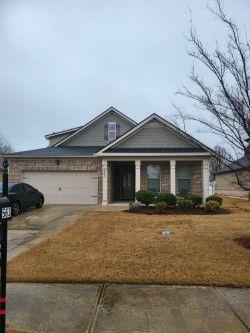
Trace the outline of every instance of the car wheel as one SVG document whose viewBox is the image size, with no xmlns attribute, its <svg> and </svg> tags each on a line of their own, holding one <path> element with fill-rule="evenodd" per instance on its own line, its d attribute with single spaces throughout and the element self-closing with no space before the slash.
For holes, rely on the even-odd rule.
<svg viewBox="0 0 250 333">
<path fill-rule="evenodd" d="M 39 209 L 40 207 L 41 209 L 44 203 L 44 198 L 42 197 L 41 196 L 38 202 L 35 206 L 35 208 Z"/>
<path fill-rule="evenodd" d="M 21 206 L 19 202 L 17 201 L 15 201 L 12 206 L 12 215 L 14 216 L 18 215 L 21 211 Z"/>
</svg>

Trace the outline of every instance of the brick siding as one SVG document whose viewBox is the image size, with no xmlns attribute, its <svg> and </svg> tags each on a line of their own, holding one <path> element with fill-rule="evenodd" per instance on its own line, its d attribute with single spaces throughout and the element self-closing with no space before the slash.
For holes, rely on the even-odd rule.
<svg viewBox="0 0 250 333">
<path fill-rule="evenodd" d="M 170 162 L 168 161 L 144 161 L 146 162 L 141 162 L 141 188 L 147 188 L 147 166 L 151 164 L 155 164 L 160 165 L 161 169 L 161 191 L 164 192 L 170 192 Z"/>
<path fill-rule="evenodd" d="M 57 165 L 57 159 L 48 159 L 45 158 L 41 159 L 9 159 L 9 163 L 10 181 L 21 181 L 23 172 L 26 171 L 93 171 L 97 172 L 98 178 L 98 203 L 102 203 L 102 167 L 100 158 L 70 158 L 72 159 L 63 158 L 59 159 L 59 165 Z M 170 192 L 170 161 L 141 161 L 141 188 L 147 188 L 147 165 L 152 164 L 159 164 L 161 167 L 161 192 Z M 191 186 L 192 192 L 197 194 L 202 195 L 202 162 L 198 161 L 192 162 L 176 162 L 179 163 L 184 163 L 192 166 L 192 175 Z M 111 175 L 111 163 L 108 161 L 108 202 L 110 203 L 112 198 L 111 191 L 111 186 L 112 182 Z"/>
<path fill-rule="evenodd" d="M 240 186 L 238 185 L 238 181 L 236 176 L 235 174 L 231 172 L 226 172 L 228 173 L 224 173 L 215 175 L 215 184 L 216 182 L 215 190 L 217 194 L 219 194 L 229 196 L 245 198 L 250 198 L 250 191 L 245 190 Z M 247 188 L 250 188 L 250 170 L 243 170 L 236 173 L 241 184 Z"/>
<path fill-rule="evenodd" d="M 22 176 L 24 171 L 86 171 L 90 171 L 97 172 L 98 178 L 98 203 L 101 203 L 102 199 L 102 188 L 101 163 L 101 159 L 97 158 L 84 158 L 80 159 L 74 158 L 68 159 L 64 158 L 58 159 L 47 159 L 9 159 L 9 167 L 10 181 L 22 181 Z M 59 165 L 57 165 L 57 161 L 59 161 Z"/>
<path fill-rule="evenodd" d="M 141 163 L 141 188 L 147 188 L 147 165 L 152 164 L 159 164 L 161 167 L 161 191 L 164 192 L 170 192 L 170 162 L 168 161 L 146 161 Z M 177 160 L 176 166 L 182 164 L 191 166 L 192 173 L 191 174 L 191 189 L 192 193 L 197 194 L 202 196 L 203 189 L 202 174 L 202 163 L 201 161 L 179 162 Z M 176 187 L 177 189 L 177 185 L 176 183 Z"/>
</svg>

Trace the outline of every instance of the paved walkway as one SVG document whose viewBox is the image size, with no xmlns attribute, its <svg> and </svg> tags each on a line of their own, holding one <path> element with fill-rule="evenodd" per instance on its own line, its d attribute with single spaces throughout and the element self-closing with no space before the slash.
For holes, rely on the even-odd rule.
<svg viewBox="0 0 250 333">
<path fill-rule="evenodd" d="M 143 285 L 101 285 L 79 284 L 37 284 L 9 283 L 8 288 L 8 311 L 7 320 L 10 325 L 20 329 L 38 332 L 73 333 L 94 332 L 103 333 L 114 332 L 118 333 L 145 332 L 152 333 L 181 332 L 200 333 L 209 332 L 213 333 L 222 332 L 238 333 L 249 332 L 250 320 L 250 289 L 239 289 L 204 287 L 161 286 Z"/>
</svg>

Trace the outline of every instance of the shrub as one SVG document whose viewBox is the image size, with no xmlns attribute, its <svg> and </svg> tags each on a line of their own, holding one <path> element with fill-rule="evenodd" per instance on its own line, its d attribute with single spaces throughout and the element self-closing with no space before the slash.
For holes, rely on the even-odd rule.
<svg viewBox="0 0 250 333">
<path fill-rule="evenodd" d="M 166 209 L 167 211 L 168 205 L 164 202 L 157 202 L 155 205 L 156 211 L 159 212 L 164 212 Z"/>
<path fill-rule="evenodd" d="M 177 202 L 177 199 L 175 195 L 171 193 L 165 192 L 163 193 L 161 193 L 157 195 L 156 202 L 165 203 L 169 206 L 175 206 Z"/>
<path fill-rule="evenodd" d="M 187 200 L 189 200 L 193 202 L 193 206 L 195 207 L 199 207 L 202 203 L 202 197 L 198 195 L 192 193 L 188 193 L 186 197 L 184 198 Z"/>
<path fill-rule="evenodd" d="M 155 193 L 151 191 L 146 189 L 142 189 L 142 190 L 137 191 L 135 195 L 136 199 L 141 203 L 147 206 L 148 206 L 154 202 L 155 200 Z"/>
<path fill-rule="evenodd" d="M 207 201 L 205 205 L 205 210 L 210 212 L 214 212 L 219 210 L 220 209 L 220 205 L 218 201 L 209 200 L 211 201 Z"/>
<path fill-rule="evenodd" d="M 191 210 L 193 207 L 193 202 L 190 200 L 185 199 L 181 198 L 179 200 L 178 198 L 177 205 L 178 210 L 184 211 L 189 210 Z"/>
<path fill-rule="evenodd" d="M 220 206 L 222 205 L 222 201 L 223 201 L 222 197 L 221 197 L 217 195 L 210 195 L 210 196 L 206 198 L 206 202 L 213 201 L 214 201 L 218 202 Z"/>
<path fill-rule="evenodd" d="M 138 209 L 139 205 L 138 203 L 134 202 L 129 202 L 129 210 L 132 211 L 136 211 Z"/>
</svg>

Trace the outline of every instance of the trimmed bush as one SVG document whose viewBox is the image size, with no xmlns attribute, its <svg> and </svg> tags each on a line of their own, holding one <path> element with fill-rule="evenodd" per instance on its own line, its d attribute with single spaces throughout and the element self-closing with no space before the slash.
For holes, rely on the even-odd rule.
<svg viewBox="0 0 250 333">
<path fill-rule="evenodd" d="M 136 211 L 138 209 L 139 205 L 138 203 L 134 202 L 129 202 L 129 210 L 132 211 Z"/>
<path fill-rule="evenodd" d="M 148 206 L 153 203 L 154 203 L 155 199 L 155 193 L 149 190 L 145 189 L 140 189 L 142 190 L 137 191 L 135 195 L 136 199 L 136 200 L 145 205 Z"/>
<path fill-rule="evenodd" d="M 165 203 L 169 206 L 176 206 L 177 200 L 176 196 L 174 194 L 166 192 L 162 192 L 164 193 L 159 193 L 156 198 L 156 202 Z"/>
<path fill-rule="evenodd" d="M 195 207 L 199 207 L 202 203 L 202 197 L 198 195 L 192 193 L 188 193 L 186 197 L 184 198 L 187 200 L 189 200 L 193 202 L 193 206 Z"/>
<path fill-rule="evenodd" d="M 222 204 L 222 200 L 223 201 L 222 197 L 221 197 L 217 195 L 210 195 L 210 196 L 206 198 L 206 202 L 213 201 L 217 201 L 221 207 Z"/>
<path fill-rule="evenodd" d="M 218 201 L 209 200 L 211 201 L 207 201 L 205 205 L 205 210 L 210 212 L 214 212 L 219 210 L 220 209 L 220 205 Z"/>
<path fill-rule="evenodd" d="M 168 206 L 165 202 L 157 202 L 155 205 L 156 212 L 163 212 L 167 210 Z"/>
<path fill-rule="evenodd" d="M 185 199 L 181 198 L 179 198 L 177 202 L 177 209 L 183 211 L 192 210 L 193 208 L 193 202 L 190 200 Z"/>
</svg>

